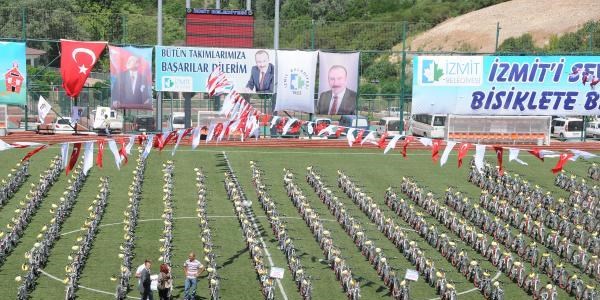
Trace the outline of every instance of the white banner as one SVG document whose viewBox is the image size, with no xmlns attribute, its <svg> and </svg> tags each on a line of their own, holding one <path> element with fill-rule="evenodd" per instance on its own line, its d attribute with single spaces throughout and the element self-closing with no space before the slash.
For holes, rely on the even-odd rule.
<svg viewBox="0 0 600 300">
<path fill-rule="evenodd" d="M 286 110 L 296 111 L 308 113 L 314 113 L 314 100 L 315 80 L 318 51 L 285 51 L 279 50 L 277 53 L 278 60 L 277 89 L 277 96 L 276 100 L 275 111 Z"/>
<path fill-rule="evenodd" d="M 38 117 L 40 121 L 41 124 L 45 124 L 45 119 L 51 109 L 51 105 L 40 95 L 38 103 Z"/>
</svg>

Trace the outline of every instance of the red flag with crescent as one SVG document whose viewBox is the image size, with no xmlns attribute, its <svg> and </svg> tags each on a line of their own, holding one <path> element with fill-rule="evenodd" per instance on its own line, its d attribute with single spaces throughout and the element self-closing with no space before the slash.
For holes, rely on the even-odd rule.
<svg viewBox="0 0 600 300">
<path fill-rule="evenodd" d="M 27 160 L 40 151 L 49 146 L 45 144 L 40 146 L 26 154 L 26 155 L 22 160 L 21 162 L 23 162 Z"/>
<path fill-rule="evenodd" d="M 558 161 L 556 165 L 552 170 L 553 173 L 555 174 L 561 171 L 568 160 L 574 156 L 572 153 L 562 153 L 560 156 Z"/>
<path fill-rule="evenodd" d="M 407 147 L 410 143 L 411 142 L 415 140 L 415 137 L 413 136 L 406 136 L 403 145 L 402 155 L 405 159 L 407 155 Z"/>
<path fill-rule="evenodd" d="M 77 41 L 61 39 L 61 63 L 60 68 L 63 81 L 63 87 L 65 90 L 67 95 L 71 97 L 77 97 L 84 85 L 92 69 L 96 63 L 107 44 L 107 42 L 91 42 Z"/>
<path fill-rule="evenodd" d="M 96 165 L 100 168 L 104 167 L 103 166 L 103 156 L 105 140 L 104 139 L 100 139 L 99 141 L 98 139 L 98 151 L 96 161 Z"/>
<path fill-rule="evenodd" d="M 503 147 L 499 146 L 493 146 L 495 152 L 496 152 L 499 169 L 499 173 L 502 177 L 503 173 Z"/>
<path fill-rule="evenodd" d="M 68 165 L 67 164 L 66 171 L 66 175 L 68 175 L 75 165 L 77 161 L 80 154 L 82 143 L 75 143 L 73 146 L 73 150 L 72 150 Z"/>
<path fill-rule="evenodd" d="M 361 143 L 362 142 L 363 136 L 365 132 L 364 128 L 363 130 L 362 128 L 358 133 L 353 143 L 353 145 L 359 143 Z"/>
<path fill-rule="evenodd" d="M 458 152 L 458 167 L 459 169 L 462 165 L 463 159 L 466 155 L 468 153 L 469 147 L 472 145 L 469 143 L 461 143 Z"/>
<path fill-rule="evenodd" d="M 386 141 L 388 134 L 387 132 L 384 132 L 381 136 L 378 141 L 378 146 L 380 149 L 384 149 L 386 146 Z"/>
<path fill-rule="evenodd" d="M 439 149 L 441 144 L 441 140 L 437 139 L 433 139 L 432 142 L 432 160 L 436 163 L 439 158 Z"/>
</svg>

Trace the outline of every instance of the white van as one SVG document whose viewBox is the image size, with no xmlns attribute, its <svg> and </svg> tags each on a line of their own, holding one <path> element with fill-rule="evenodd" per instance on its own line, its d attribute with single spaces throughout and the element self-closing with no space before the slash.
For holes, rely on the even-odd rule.
<svg viewBox="0 0 600 300">
<path fill-rule="evenodd" d="M 400 124 L 400 118 L 398 117 L 384 117 L 379 120 L 376 130 L 380 136 L 387 132 L 388 136 L 388 138 L 392 138 L 393 135 L 398 135 L 401 133 Z"/>
<path fill-rule="evenodd" d="M 592 121 L 587 124 L 586 131 L 586 137 L 599 138 L 600 138 L 600 122 L 596 121 Z"/>
<path fill-rule="evenodd" d="M 553 137 L 557 137 L 561 139 L 573 139 L 582 138 L 583 128 L 583 120 L 576 118 L 557 118 L 553 120 L 552 119 L 551 134 Z"/>
<path fill-rule="evenodd" d="M 183 112 L 173 112 L 171 119 L 172 130 L 182 129 L 185 128 L 185 113 Z"/>
<path fill-rule="evenodd" d="M 92 129 L 97 132 L 101 133 L 105 133 L 105 121 L 108 117 L 109 124 L 109 128 L 111 133 L 119 133 L 123 131 L 123 121 L 121 117 L 117 112 L 109 107 L 102 107 L 98 106 L 95 110 L 92 111 L 91 115 L 93 119 L 92 125 L 93 123 Z"/>
<path fill-rule="evenodd" d="M 417 135 L 425 137 L 434 138 L 445 138 L 446 120 L 448 116 L 444 115 L 417 114 L 416 114 L 412 115 L 410 128 L 413 135 Z"/>
</svg>

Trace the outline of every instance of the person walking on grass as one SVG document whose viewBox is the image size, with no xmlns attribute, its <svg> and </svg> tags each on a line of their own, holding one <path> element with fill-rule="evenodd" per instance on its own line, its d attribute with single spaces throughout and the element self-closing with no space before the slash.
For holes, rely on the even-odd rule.
<svg viewBox="0 0 600 300">
<path fill-rule="evenodd" d="M 186 277 L 184 287 L 184 300 L 194 300 L 195 296 L 198 278 L 200 274 L 204 272 L 204 267 L 197 259 L 196 261 L 195 253 L 191 252 L 188 257 L 184 264 L 184 273 Z"/>
<path fill-rule="evenodd" d="M 169 265 L 163 263 L 163 264 L 160 265 L 160 271 L 158 279 L 158 285 L 157 287 L 159 295 L 159 299 L 162 300 L 166 300 L 170 299 L 170 292 L 172 285 L 172 280 Z"/>
</svg>

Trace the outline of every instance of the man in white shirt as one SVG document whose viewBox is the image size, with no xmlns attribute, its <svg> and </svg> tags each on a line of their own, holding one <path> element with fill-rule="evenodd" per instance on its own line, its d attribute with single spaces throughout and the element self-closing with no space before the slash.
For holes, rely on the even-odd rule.
<svg viewBox="0 0 600 300">
<path fill-rule="evenodd" d="M 204 266 L 195 258 L 195 253 L 191 252 L 188 257 L 184 264 L 184 273 L 186 277 L 184 287 L 184 300 L 194 300 L 196 291 L 197 283 L 198 278 L 200 274 L 204 272 L 205 270 Z"/>
</svg>

